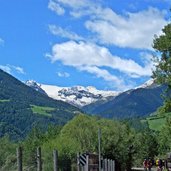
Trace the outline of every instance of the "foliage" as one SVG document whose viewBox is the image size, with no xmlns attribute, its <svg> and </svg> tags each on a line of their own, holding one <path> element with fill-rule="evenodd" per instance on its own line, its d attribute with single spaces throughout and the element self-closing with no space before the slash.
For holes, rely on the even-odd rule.
<svg viewBox="0 0 171 171">
<path fill-rule="evenodd" d="M 16 144 L 9 141 L 9 137 L 5 136 L 6 137 L 0 138 L 0 147 L 1 145 L 0 152 L 0 166 L 4 166 L 0 168 L 0 170 L 5 171 L 12 167 L 14 169 L 16 166 L 16 162 L 15 151 L 17 146 Z"/>
<path fill-rule="evenodd" d="M 76 170 L 76 156 L 78 152 L 83 153 L 85 152 L 98 153 L 98 129 L 101 128 L 101 152 L 104 158 L 109 158 L 115 160 L 117 169 L 125 170 L 129 170 L 133 166 L 137 166 L 141 167 L 143 159 L 148 157 L 153 158 L 156 156 L 164 154 L 170 150 L 171 150 L 171 139 L 169 135 L 171 134 L 171 121 L 168 119 L 167 123 L 160 132 L 156 132 L 145 127 L 144 129 L 136 130 L 130 126 L 129 122 L 124 121 L 124 122 L 112 120 L 104 119 L 98 117 L 94 117 L 80 114 L 66 124 L 62 127 L 51 125 L 46 131 L 40 127 L 35 127 L 23 142 L 18 144 L 23 147 L 24 163 L 24 168 L 32 168 L 33 171 L 36 169 L 36 161 L 35 157 L 36 153 L 36 149 L 38 146 L 42 147 L 43 169 L 45 171 L 53 170 L 53 150 L 57 148 L 59 157 L 58 162 L 60 170 L 67 171 Z M 16 165 L 16 161 L 15 152 L 16 144 L 11 142 L 6 138 L 0 139 L 0 145 L 6 144 L 6 152 L 1 149 L 1 155 L 0 159 L 1 163 L 1 168 L 9 168 L 6 170 L 15 170 Z"/>
<path fill-rule="evenodd" d="M 71 105 L 61 101 L 54 100 L 45 95 L 38 92 L 27 86 L 10 75 L 1 70 L 0 71 L 0 137 L 4 136 L 5 134 L 9 134 L 10 139 L 15 140 L 19 140 L 24 139 L 31 130 L 36 125 L 42 125 L 43 129 L 47 129 L 48 125 L 51 124 L 63 125 L 69 120 L 73 118 L 80 110 L 75 107 L 71 106 Z"/>
<path fill-rule="evenodd" d="M 171 118 L 167 118 L 166 123 L 161 130 L 159 134 L 159 149 L 161 153 L 162 154 L 166 154 L 166 153 L 171 151 L 171 136 L 170 138 L 171 132 Z"/>
<path fill-rule="evenodd" d="M 170 92 L 171 88 L 171 25 L 169 22 L 162 30 L 162 32 L 163 34 L 159 36 L 155 36 L 153 43 L 153 48 L 157 51 L 158 55 L 155 56 L 156 69 L 153 72 L 153 77 L 159 84 L 163 84 L 167 85 L 167 90 L 165 94 L 165 101 L 162 111 L 160 108 L 160 111 L 164 113 L 167 112 L 171 112 L 171 96 Z"/>
<path fill-rule="evenodd" d="M 44 156 L 45 154 L 44 160 L 52 160 L 52 153 L 49 153 L 54 149 L 58 149 L 59 155 L 59 159 L 60 167 L 61 169 L 63 165 L 63 158 L 68 164 L 70 163 L 72 164 L 76 162 L 76 156 L 78 152 L 87 152 L 98 153 L 98 128 L 102 129 L 101 130 L 101 152 L 104 157 L 113 159 L 116 161 L 117 167 L 122 169 L 129 168 L 135 163 L 141 165 L 144 156 L 149 154 L 145 154 L 140 158 L 142 151 L 138 149 L 140 149 L 142 145 L 141 143 L 144 136 L 144 134 L 140 133 L 136 133 L 136 131 L 127 125 L 118 121 L 114 121 L 105 119 L 101 119 L 94 117 L 92 117 L 81 114 L 66 124 L 62 129 L 59 135 L 54 139 L 49 140 L 49 141 L 44 143 L 43 146 Z M 147 138 L 143 141 L 145 148 L 144 150 L 149 150 L 148 145 L 149 147 L 150 135 L 147 142 Z M 52 161 L 44 165 L 45 171 L 47 168 L 47 171 L 52 169 Z M 152 138 L 150 144 L 154 145 L 156 141 L 154 143 Z M 69 171 L 71 168 L 68 167 L 67 170 Z M 136 156 L 139 156 L 138 161 Z"/>
</svg>

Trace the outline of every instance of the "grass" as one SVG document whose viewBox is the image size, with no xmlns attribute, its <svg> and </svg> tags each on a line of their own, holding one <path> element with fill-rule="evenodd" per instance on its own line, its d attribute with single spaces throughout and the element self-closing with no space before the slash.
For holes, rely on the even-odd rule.
<svg viewBox="0 0 171 171">
<path fill-rule="evenodd" d="M 148 120 L 149 128 L 153 130 L 160 131 L 164 124 L 165 124 L 166 120 L 165 116 L 163 119 L 163 117 L 161 118 L 157 118 L 152 120 Z"/>
<path fill-rule="evenodd" d="M 51 107 L 47 107 L 41 106 L 31 105 L 31 110 L 32 110 L 34 114 L 38 114 L 49 117 L 52 117 L 52 114 L 48 113 L 53 111 L 56 109 Z"/>
<path fill-rule="evenodd" d="M 166 113 L 161 116 L 156 115 L 155 117 L 155 115 L 147 118 L 146 121 L 148 122 L 149 126 L 149 128 L 153 130 L 160 131 L 162 127 L 163 127 L 166 122 L 166 118 L 170 117 L 171 119 L 171 113 Z"/>
<path fill-rule="evenodd" d="M 9 102 L 11 100 L 7 99 L 0 99 L 0 102 L 3 102 L 1 103 L 5 102 Z"/>
</svg>

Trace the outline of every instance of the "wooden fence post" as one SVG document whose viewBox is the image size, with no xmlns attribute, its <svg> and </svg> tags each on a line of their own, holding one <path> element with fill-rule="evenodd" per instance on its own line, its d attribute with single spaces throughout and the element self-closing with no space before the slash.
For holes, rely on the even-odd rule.
<svg viewBox="0 0 171 171">
<path fill-rule="evenodd" d="M 77 153 L 77 171 L 80 171 L 80 162 L 79 157 L 80 159 L 80 153 Z"/>
<path fill-rule="evenodd" d="M 19 147 L 17 149 L 17 163 L 18 171 L 22 171 L 23 170 L 22 167 L 22 149 L 23 148 Z"/>
<path fill-rule="evenodd" d="M 112 171 L 114 171 L 114 165 L 113 160 L 111 161 L 112 167 Z"/>
<path fill-rule="evenodd" d="M 54 171 L 58 171 L 58 151 L 56 150 L 54 150 L 53 153 L 54 167 Z"/>
<path fill-rule="evenodd" d="M 42 165 L 41 152 L 41 147 L 38 147 L 37 150 L 37 171 L 42 171 Z"/>
<path fill-rule="evenodd" d="M 113 160 L 113 171 L 115 171 L 115 160 Z"/>
<path fill-rule="evenodd" d="M 108 171 L 107 166 L 108 168 L 107 160 L 108 159 L 104 159 L 104 171 Z"/>
<path fill-rule="evenodd" d="M 89 171 L 89 156 L 90 155 L 86 154 L 86 160 L 85 171 Z"/>
<path fill-rule="evenodd" d="M 112 171 L 110 169 L 110 160 L 109 158 L 107 164 L 108 162 L 108 171 Z"/>
</svg>

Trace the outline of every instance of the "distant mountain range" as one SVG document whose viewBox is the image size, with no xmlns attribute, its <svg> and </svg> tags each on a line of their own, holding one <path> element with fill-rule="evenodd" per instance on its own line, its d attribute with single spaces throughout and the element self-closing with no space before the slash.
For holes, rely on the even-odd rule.
<svg viewBox="0 0 171 171">
<path fill-rule="evenodd" d="M 94 87 L 90 86 L 86 87 L 81 86 L 67 87 L 62 87 L 51 85 L 46 85 L 38 83 L 32 80 L 28 80 L 30 81 L 26 81 L 26 85 L 27 85 L 44 94 L 46 94 L 50 97 L 57 100 L 61 100 L 69 103 L 80 108 L 81 108 L 86 105 L 88 105 L 97 101 L 102 100 L 106 101 L 110 99 L 110 98 L 118 95 L 119 93 L 120 92 L 112 91 L 108 91 L 98 90 Z"/>
<path fill-rule="evenodd" d="M 24 138 L 33 127 L 38 125 L 45 129 L 47 128 L 49 124 L 61 125 L 65 124 L 68 120 L 72 119 L 81 110 L 69 104 L 59 100 L 55 100 L 49 97 L 42 91 L 39 92 L 34 90 L 34 89 L 27 86 L 12 76 L 1 70 L 0 71 L 0 137 L 6 134 L 10 135 L 11 139 L 17 139 Z"/>
<path fill-rule="evenodd" d="M 134 89 L 129 90 L 121 93 L 119 95 L 112 98 L 108 101 L 104 102 L 105 101 L 98 101 L 96 102 L 83 107 L 82 110 L 86 111 L 87 113 L 94 114 L 107 118 L 115 118 L 122 119 L 126 118 L 143 117 L 148 115 L 156 111 L 158 107 L 160 107 L 163 103 L 163 99 L 161 95 L 167 87 L 163 86 L 159 86 L 154 83 L 155 82 L 149 81 L 143 85 Z"/>
<path fill-rule="evenodd" d="M 154 80 L 151 79 L 142 85 L 133 89 L 124 92 L 108 91 L 98 90 L 94 87 L 89 86 L 89 87 L 76 86 L 74 87 L 61 87 L 36 83 L 35 81 L 27 81 L 26 84 L 31 87 L 38 91 L 48 95 L 50 97 L 67 102 L 80 108 L 86 112 L 86 113 L 99 115 L 106 118 L 117 118 L 121 119 L 125 118 L 129 118 L 137 116 L 145 116 L 156 111 L 157 108 L 163 104 L 163 100 L 161 97 L 162 92 L 165 90 L 165 86 L 160 86 L 154 83 Z"/>
<path fill-rule="evenodd" d="M 43 129 L 47 129 L 49 124 L 62 125 L 74 117 L 74 116 L 83 111 L 86 113 L 93 114 L 108 118 L 118 118 L 120 119 L 133 117 L 138 116 L 145 116 L 155 111 L 158 107 L 162 105 L 163 101 L 160 95 L 164 90 L 166 86 L 158 86 L 151 80 L 141 86 L 134 89 L 123 92 L 107 91 L 102 91 L 90 86 L 88 87 L 77 86 L 73 87 L 62 87 L 40 84 L 33 81 L 27 81 L 26 84 L 23 83 L 12 76 L 1 70 L 0 71 L 0 137 L 7 134 L 14 140 L 24 138 L 32 128 L 38 125 L 42 127 Z M 79 108 L 75 107 L 78 106 Z"/>
</svg>

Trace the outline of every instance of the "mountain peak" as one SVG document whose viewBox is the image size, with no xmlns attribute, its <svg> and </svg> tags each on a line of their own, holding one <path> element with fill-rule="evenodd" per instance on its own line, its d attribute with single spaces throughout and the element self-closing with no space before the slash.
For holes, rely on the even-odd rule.
<svg viewBox="0 0 171 171">
<path fill-rule="evenodd" d="M 37 81 L 31 80 L 27 80 L 25 83 L 26 85 L 31 86 L 39 86 L 41 85 L 36 82 Z"/>
<path fill-rule="evenodd" d="M 61 100 L 69 103 L 78 107 L 81 107 L 97 101 L 103 99 L 104 101 L 107 97 L 116 96 L 120 93 L 119 92 L 111 91 L 98 90 L 94 87 L 93 86 L 89 86 L 85 87 L 81 86 L 65 87 L 61 87 L 53 85 L 48 85 L 40 84 L 32 80 L 28 81 L 26 81 L 26 85 L 27 85 L 37 90 L 38 91 L 43 91 L 50 97 L 57 100 Z"/>
<path fill-rule="evenodd" d="M 149 88 L 155 86 L 156 86 L 155 81 L 154 79 L 150 79 L 141 85 L 135 88 L 135 89 L 140 88 Z"/>
</svg>

